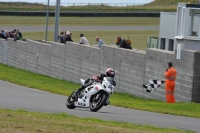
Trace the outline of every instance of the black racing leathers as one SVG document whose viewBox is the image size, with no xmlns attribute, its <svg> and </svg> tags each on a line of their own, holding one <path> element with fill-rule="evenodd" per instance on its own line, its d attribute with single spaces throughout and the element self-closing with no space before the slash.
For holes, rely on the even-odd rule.
<svg viewBox="0 0 200 133">
<path fill-rule="evenodd" d="M 81 91 L 92 84 L 94 81 L 101 82 L 102 82 L 103 78 L 107 76 L 105 74 L 101 74 L 98 76 L 92 76 L 94 77 L 98 77 L 96 78 L 90 78 L 86 80 L 85 81 L 85 82 L 80 88 L 75 91 L 77 93 Z M 113 83 L 112 83 L 115 87 L 116 83 L 113 78 Z"/>
</svg>

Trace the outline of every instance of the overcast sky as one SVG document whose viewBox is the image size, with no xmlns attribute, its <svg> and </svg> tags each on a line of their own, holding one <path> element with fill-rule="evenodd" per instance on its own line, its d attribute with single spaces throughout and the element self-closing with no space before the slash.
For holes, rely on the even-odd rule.
<svg viewBox="0 0 200 133">
<path fill-rule="evenodd" d="M 81 0 L 69 0 L 71 1 L 64 0 L 60 0 L 62 4 L 63 3 L 139 3 L 143 4 L 148 3 L 153 1 L 155 0 L 122 0 L 124 1 L 120 0 L 83 0 L 85 1 Z M 9 2 L 19 2 L 17 1 L 26 2 L 31 2 L 36 3 L 34 2 L 42 3 L 40 2 L 45 3 L 48 1 L 46 0 L 2 0 L 0 1 Z M 57 1 L 55 0 L 50 0 L 50 4 L 51 2 L 55 3 Z"/>
</svg>

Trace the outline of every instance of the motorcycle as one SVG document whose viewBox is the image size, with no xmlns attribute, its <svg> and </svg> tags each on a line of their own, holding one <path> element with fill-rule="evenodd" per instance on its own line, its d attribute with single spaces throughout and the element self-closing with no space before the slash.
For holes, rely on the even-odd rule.
<svg viewBox="0 0 200 133">
<path fill-rule="evenodd" d="M 75 107 L 86 108 L 90 108 L 91 111 L 95 112 L 102 108 L 105 104 L 106 106 L 106 102 L 109 101 L 110 95 L 114 94 L 114 88 L 115 88 L 113 84 L 114 81 L 113 78 L 108 77 L 104 77 L 102 81 L 103 82 L 96 81 L 98 80 L 93 80 L 93 83 L 84 89 L 80 92 L 78 92 L 74 97 L 74 93 L 71 94 L 67 99 L 66 104 L 67 108 L 72 109 L 77 108 Z M 85 82 L 85 80 L 81 79 L 80 80 L 83 86 Z"/>
</svg>

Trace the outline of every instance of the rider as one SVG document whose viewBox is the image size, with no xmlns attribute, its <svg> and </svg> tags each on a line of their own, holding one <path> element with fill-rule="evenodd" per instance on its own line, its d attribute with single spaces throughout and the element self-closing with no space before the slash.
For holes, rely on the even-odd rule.
<svg viewBox="0 0 200 133">
<path fill-rule="evenodd" d="M 81 85 L 81 87 L 74 92 L 75 96 L 77 94 L 84 89 L 90 85 L 95 81 L 100 82 L 102 81 L 104 77 L 109 77 L 113 78 L 113 85 L 116 86 L 116 82 L 114 81 L 115 73 L 114 69 L 112 68 L 108 68 L 107 67 L 106 72 L 105 74 L 101 74 L 98 76 L 93 76 L 93 77 L 86 80 L 85 81 L 83 85 Z M 107 105 L 111 102 L 107 100 L 106 105 Z"/>
</svg>

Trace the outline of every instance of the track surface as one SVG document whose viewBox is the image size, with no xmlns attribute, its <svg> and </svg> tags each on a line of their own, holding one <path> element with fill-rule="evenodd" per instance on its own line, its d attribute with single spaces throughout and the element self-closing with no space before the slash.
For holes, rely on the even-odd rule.
<svg viewBox="0 0 200 133">
<path fill-rule="evenodd" d="M 200 119 L 194 118 L 177 116 L 162 114 L 136 110 L 123 108 L 119 107 L 110 106 L 106 106 L 97 112 L 90 112 L 90 109 L 77 108 L 73 110 L 67 109 L 65 105 L 67 97 L 65 96 L 50 93 L 17 85 L 4 81 L 0 81 L 0 108 L 19 109 L 24 109 L 30 111 L 42 112 L 57 113 L 61 113 L 65 112 L 65 113 L 81 117 L 94 117 L 99 118 L 103 120 L 111 120 L 127 122 L 139 124 L 151 125 L 154 126 L 163 127 L 167 128 L 174 127 L 185 130 L 189 130 L 193 131 L 200 132 Z"/>
<path fill-rule="evenodd" d="M 159 26 L 60 26 L 59 29 L 65 31 L 88 31 L 105 30 L 159 30 Z M 22 32 L 45 32 L 46 28 L 46 26 L 0 26 L 0 30 L 6 30 L 11 31 L 15 29 L 19 29 Z M 54 31 L 54 26 L 49 26 L 48 29 L 50 31 Z"/>
</svg>

